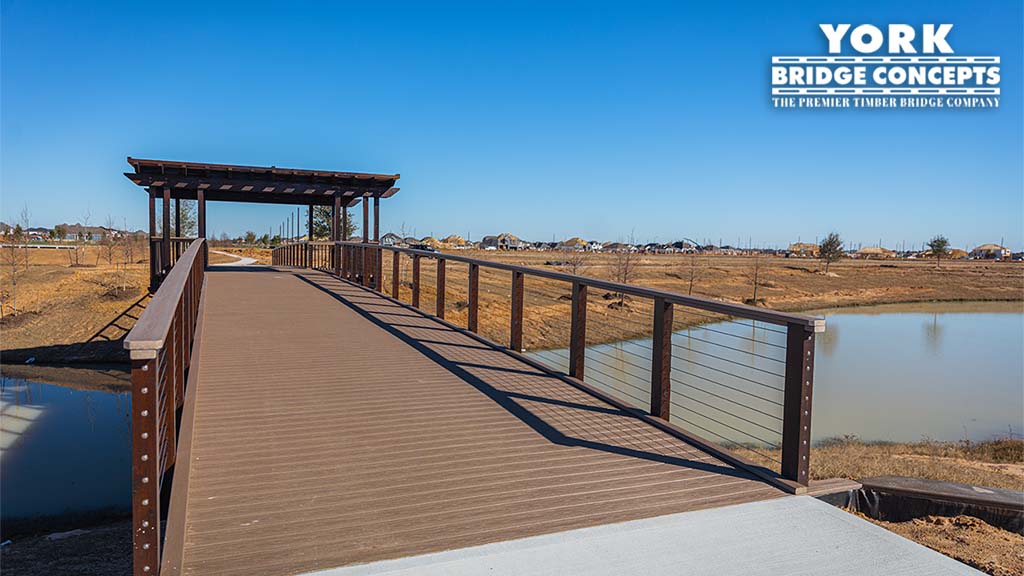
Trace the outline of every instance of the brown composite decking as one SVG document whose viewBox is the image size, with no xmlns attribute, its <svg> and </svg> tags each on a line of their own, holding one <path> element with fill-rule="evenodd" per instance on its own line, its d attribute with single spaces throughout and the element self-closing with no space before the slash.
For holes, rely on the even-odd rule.
<svg viewBox="0 0 1024 576">
<path fill-rule="evenodd" d="M 198 370 L 181 569 L 184 574 L 288 574 L 451 549 L 571 529 L 783 496 L 781 491 L 516 358 L 379 295 L 315 271 L 257 267 L 208 271 Z"/>
</svg>

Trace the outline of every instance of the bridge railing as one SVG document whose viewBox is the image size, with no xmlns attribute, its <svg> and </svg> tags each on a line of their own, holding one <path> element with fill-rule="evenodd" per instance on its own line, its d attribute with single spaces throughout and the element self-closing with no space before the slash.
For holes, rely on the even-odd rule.
<svg viewBox="0 0 1024 576">
<path fill-rule="evenodd" d="M 171 237 L 168 244 L 168 254 L 165 261 L 163 249 L 164 239 L 160 237 L 151 237 L 149 243 L 149 252 L 151 291 L 155 291 L 163 279 L 170 271 L 178 260 L 196 239 L 187 237 Z"/>
<path fill-rule="evenodd" d="M 179 427 L 179 410 L 183 407 L 205 274 L 205 238 L 193 239 L 179 255 L 135 325 L 123 342 L 131 357 L 132 403 L 132 492 L 133 562 L 135 574 L 156 574 L 160 571 L 161 551 L 164 544 L 161 507 L 167 502 L 169 470 L 174 466 L 177 453 Z"/>
<path fill-rule="evenodd" d="M 794 492 L 804 492 L 809 481 L 810 432 L 815 334 L 824 330 L 823 319 L 681 294 L 555 270 L 517 265 L 459 255 L 359 242 L 295 244 L 275 251 L 275 264 L 318 268 L 400 300 L 492 342 L 498 342 L 527 361 L 561 373 L 621 407 L 633 410 L 654 424 Z M 612 268 L 638 266 L 637 255 L 614 254 Z M 554 260 L 572 255 L 552 252 Z"/>
</svg>

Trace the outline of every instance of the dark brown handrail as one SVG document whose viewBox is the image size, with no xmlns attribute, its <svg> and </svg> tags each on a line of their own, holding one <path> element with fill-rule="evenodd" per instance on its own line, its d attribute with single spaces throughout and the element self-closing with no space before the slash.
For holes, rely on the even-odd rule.
<svg viewBox="0 0 1024 576">
<path fill-rule="evenodd" d="M 192 346 L 196 329 L 205 273 L 205 239 L 201 238 L 192 241 L 166 276 L 134 327 L 125 338 L 124 347 L 130 352 L 132 368 L 132 456 L 133 563 L 135 575 L 159 573 L 163 534 L 161 526 L 161 506 L 167 493 L 165 479 L 174 465 L 177 451 L 178 413 L 184 402 L 186 380 L 191 365 Z"/>
<path fill-rule="evenodd" d="M 659 426 L 676 429 L 670 422 L 673 309 L 678 306 L 729 316 L 785 326 L 786 342 L 780 470 L 768 479 L 795 492 L 804 492 L 809 482 L 810 425 L 815 334 L 825 330 L 824 320 L 810 316 L 776 311 L 599 279 L 451 254 L 361 242 L 341 241 L 337 242 L 302 242 L 281 247 L 274 251 L 273 263 L 277 265 L 319 268 L 383 293 L 387 287 L 382 285 L 382 253 L 386 250 L 395 253 L 391 295 L 398 299 L 398 253 L 412 256 L 411 306 L 419 308 L 421 259 L 438 260 L 436 310 L 426 310 L 443 320 L 443 296 L 446 261 L 467 263 L 469 267 L 468 331 L 478 333 L 479 269 L 487 268 L 511 272 L 511 307 L 508 348 L 517 355 L 522 349 L 524 281 L 529 276 L 570 283 L 573 288 L 568 376 L 585 384 L 586 333 L 586 301 L 588 287 L 653 300 L 650 411 Z M 766 470 L 697 435 L 686 433 L 688 438 L 739 463 L 763 476 Z M 616 399 L 617 403 L 633 408 L 629 403 Z M 321 253 L 330 250 L 329 259 Z"/>
</svg>

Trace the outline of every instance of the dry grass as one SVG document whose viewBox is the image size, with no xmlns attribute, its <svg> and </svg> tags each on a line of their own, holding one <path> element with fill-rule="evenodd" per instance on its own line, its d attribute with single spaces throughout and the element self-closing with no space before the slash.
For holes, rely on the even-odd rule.
<svg viewBox="0 0 1024 576">
<path fill-rule="evenodd" d="M 852 437 L 822 442 L 811 450 L 810 470 L 812 479 L 819 480 L 841 477 L 856 480 L 879 476 L 903 476 L 1023 491 L 1024 487 L 1024 439 L 999 439 L 975 443 L 925 441 L 913 443 L 864 442 Z M 744 456 L 756 461 L 759 455 L 741 451 Z M 781 459 L 780 452 L 766 454 Z M 764 459 L 761 463 L 767 466 L 770 461 Z"/>
<path fill-rule="evenodd" d="M 102 251 L 98 246 L 83 247 L 81 261 L 89 264 L 82 266 L 70 266 L 66 252 L 54 250 L 34 250 L 30 251 L 28 271 L 21 269 L 18 273 L 18 315 L 12 315 L 11 302 L 5 301 L 2 345 L 4 350 L 65 346 L 85 342 L 106 324 L 148 292 L 148 263 L 144 260 L 133 262 L 124 270 L 120 264 L 109 264 L 102 257 L 97 265 L 96 255 Z M 0 286 L 10 294 L 10 268 L 6 267 L 0 271 Z M 37 361 L 46 361 L 44 349 L 37 356 Z"/>
<path fill-rule="evenodd" d="M 819 272 L 819 262 L 805 259 L 761 258 L 761 284 L 758 289 L 758 305 L 784 311 L 804 311 L 828 307 L 913 302 L 1005 300 L 1024 301 L 1024 264 L 1013 262 L 954 261 L 937 268 L 932 262 L 908 261 L 842 261 L 831 265 L 829 276 Z M 567 283 L 527 276 L 524 317 L 524 344 L 526 349 L 561 348 L 568 344 L 571 286 Z M 587 318 L 592 321 L 591 344 L 647 335 L 651 325 L 651 303 L 643 299 L 628 299 L 623 307 L 607 293 L 590 291 Z M 754 260 L 739 256 L 700 256 L 696 264 L 699 270 L 691 294 L 740 304 L 751 298 L 753 289 L 747 273 Z M 480 278 L 481 300 L 479 315 L 481 333 L 501 344 L 508 340 L 511 274 L 482 267 Z M 695 262 L 687 255 L 640 255 L 632 284 L 689 294 L 690 268 Z M 571 255 L 560 252 L 469 251 L 453 254 L 564 272 L 564 263 Z M 446 318 L 465 327 L 468 265 L 449 261 L 446 276 Z M 436 264 L 424 259 L 421 270 L 421 308 L 433 313 L 436 300 Z M 590 254 L 579 274 L 609 280 L 615 277 L 614 255 Z M 724 318 L 701 311 L 676 308 L 675 328 Z M 411 265 L 408 257 L 401 257 L 402 301 L 410 302 Z M 391 253 L 384 254 L 384 288 L 391 293 Z"/>
</svg>

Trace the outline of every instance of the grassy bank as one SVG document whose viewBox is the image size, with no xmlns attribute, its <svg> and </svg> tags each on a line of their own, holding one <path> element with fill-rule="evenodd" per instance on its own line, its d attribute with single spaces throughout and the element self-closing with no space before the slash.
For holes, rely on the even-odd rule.
<svg viewBox="0 0 1024 576">
<path fill-rule="evenodd" d="M 841 477 L 857 480 L 877 476 L 905 476 L 1024 491 L 1024 440 L 1007 438 L 978 442 L 946 442 L 926 441 L 911 443 L 864 442 L 853 438 L 826 440 L 811 451 L 811 474 L 813 479 Z"/>
</svg>

